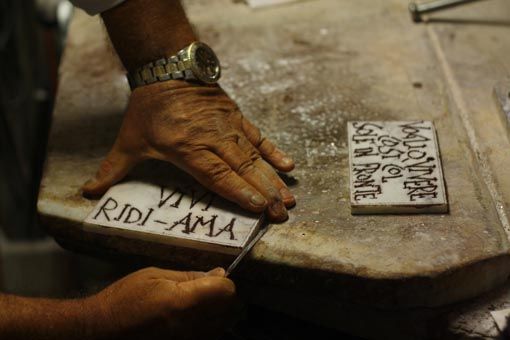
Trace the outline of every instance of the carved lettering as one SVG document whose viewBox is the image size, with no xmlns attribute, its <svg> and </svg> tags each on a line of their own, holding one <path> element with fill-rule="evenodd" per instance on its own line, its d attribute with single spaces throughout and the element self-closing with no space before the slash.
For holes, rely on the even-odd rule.
<svg viewBox="0 0 510 340">
<path fill-rule="evenodd" d="M 395 206 L 400 204 L 407 207 L 414 204 L 446 204 L 446 198 L 435 136 L 433 126 L 430 122 L 420 121 L 410 122 L 354 122 L 349 124 L 349 133 L 351 196 L 351 204 L 363 206 L 378 204 Z"/>
<path fill-rule="evenodd" d="M 230 240 L 234 240 L 236 239 L 233 231 L 236 219 L 237 218 L 232 218 L 230 222 L 225 226 L 219 230 L 217 234 L 214 235 L 214 237 L 218 237 L 221 234 L 225 232 L 229 234 L 229 236 Z"/>
<path fill-rule="evenodd" d="M 142 216 L 142 212 L 138 209 L 134 207 L 130 207 L 125 219 L 124 219 L 123 223 L 129 223 L 129 224 L 138 222 L 141 220 Z"/>
<path fill-rule="evenodd" d="M 125 237 L 138 237 L 143 232 L 152 235 L 158 235 L 162 238 L 171 237 L 177 246 L 179 237 L 186 240 L 185 246 L 192 246 L 191 241 L 204 242 L 209 245 L 214 244 L 227 247 L 242 248 L 258 228 L 261 216 L 247 214 L 235 205 L 225 201 L 202 187 L 190 178 L 186 180 L 177 177 L 175 183 L 169 181 L 164 185 L 153 184 L 145 181 L 126 181 L 113 186 L 89 215 L 85 221 L 91 225 L 98 225 L 115 228 L 116 232 L 131 231 Z"/>
<path fill-rule="evenodd" d="M 107 211 L 111 211 L 115 210 L 118 206 L 118 204 L 116 200 L 111 197 L 108 197 L 104 204 L 100 207 L 98 211 L 92 219 L 96 219 L 101 215 L 99 214 L 103 213 L 105 218 L 110 222 L 110 218 L 107 212 Z M 110 204 L 111 202 L 113 206 Z"/>
<path fill-rule="evenodd" d="M 158 208 L 160 208 L 164 206 L 175 194 L 177 198 L 170 206 L 175 208 L 179 208 L 180 203 L 184 195 L 180 188 L 177 187 L 177 188 L 165 196 L 166 190 L 165 186 L 161 186 L 160 191 L 160 200 L 158 204 Z"/>
</svg>

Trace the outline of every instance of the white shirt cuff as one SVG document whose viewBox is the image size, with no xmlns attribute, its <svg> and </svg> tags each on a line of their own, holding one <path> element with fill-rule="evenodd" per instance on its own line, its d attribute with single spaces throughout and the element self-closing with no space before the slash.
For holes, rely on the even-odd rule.
<svg viewBox="0 0 510 340">
<path fill-rule="evenodd" d="M 70 0 L 74 5 L 81 8 L 86 11 L 90 15 L 95 15 L 105 11 L 116 6 L 125 1 L 126 0 Z"/>
</svg>

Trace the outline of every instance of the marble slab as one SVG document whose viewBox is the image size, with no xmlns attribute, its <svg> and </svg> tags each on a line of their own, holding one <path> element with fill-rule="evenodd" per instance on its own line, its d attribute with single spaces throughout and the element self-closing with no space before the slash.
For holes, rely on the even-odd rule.
<svg viewBox="0 0 510 340">
<path fill-rule="evenodd" d="M 410 25 L 405 2 L 397 1 L 308 1 L 295 5 L 270 7 L 256 12 L 229 0 L 208 1 L 194 0 L 184 2 L 200 36 L 214 47 L 229 68 L 221 84 L 250 120 L 296 160 L 296 168 L 286 180 L 298 200 L 286 223 L 272 226 L 244 261 L 236 274 L 250 302 L 369 338 L 416 339 L 416 323 L 408 322 L 410 311 L 444 311 L 442 307 L 472 298 L 507 281 L 510 271 L 510 257 L 506 217 L 510 211 L 509 140 L 490 92 L 501 75 L 501 62 L 510 70 L 510 58 L 501 58 L 510 48 L 505 28 L 492 25 L 450 25 L 437 23 L 428 27 Z M 82 197 L 79 187 L 94 174 L 116 138 L 130 91 L 122 68 L 115 63 L 100 20 L 77 10 L 70 27 L 66 49 L 60 68 L 60 79 L 46 166 L 37 207 L 46 230 L 68 249 L 97 255 L 110 254 L 145 260 L 148 265 L 164 264 L 171 269 L 204 270 L 232 263 L 229 256 L 140 240 L 99 234 L 83 230 L 83 221 L 98 202 Z M 432 120 L 437 130 L 448 191 L 449 214 L 379 215 L 351 215 L 349 200 L 349 164 L 346 121 Z M 480 17 L 503 19 L 510 2 L 484 3 Z M 437 54 L 429 38 L 436 34 L 441 44 Z M 442 68 L 438 63 L 440 53 L 448 54 Z M 395 309 L 404 318 L 388 312 Z M 406 331 L 407 337 L 396 337 Z M 476 131 L 466 129 L 470 124 Z"/>
<path fill-rule="evenodd" d="M 348 122 L 349 157 L 350 163 L 350 195 L 351 213 L 356 214 L 393 213 L 444 213 L 448 211 L 448 206 L 440 156 L 435 129 L 431 121 L 390 121 L 386 122 L 370 121 Z"/>
<path fill-rule="evenodd" d="M 118 184 L 109 189 L 86 218 L 84 225 L 87 230 L 105 234 L 118 235 L 130 238 L 135 238 L 178 246 L 182 246 L 229 254 L 238 254 L 254 235 L 259 228 L 263 216 L 246 213 L 233 204 L 210 192 L 190 178 L 173 178 L 166 179 L 162 184 L 140 180 L 133 180 Z"/>
</svg>

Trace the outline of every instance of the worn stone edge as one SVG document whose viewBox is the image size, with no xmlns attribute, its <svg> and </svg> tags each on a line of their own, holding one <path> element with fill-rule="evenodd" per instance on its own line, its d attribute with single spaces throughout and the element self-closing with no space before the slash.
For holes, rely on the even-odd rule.
<svg viewBox="0 0 510 340">
<path fill-rule="evenodd" d="M 486 258 L 475 259 L 440 272 L 427 271 L 415 276 L 408 273 L 394 273 L 390 276 L 383 273 L 340 273 L 321 268 L 292 267 L 285 263 L 277 263 L 266 258 L 249 255 L 239 270 L 239 277 L 263 286 L 268 285 L 291 290 L 297 288 L 298 292 L 316 291 L 318 295 L 325 294 L 332 298 L 389 309 L 397 309 L 415 307 L 436 307 L 474 297 L 506 281 L 510 274 L 510 254 L 506 253 Z M 97 247 L 105 248 L 106 252 L 116 253 L 120 256 L 132 256 L 149 259 L 149 263 L 155 261 L 182 268 L 198 270 L 210 268 L 212 266 L 227 266 L 234 258 L 230 255 L 201 251 L 194 249 L 130 239 L 120 236 L 113 236 L 107 239 L 98 234 L 85 233 L 81 222 L 70 223 L 66 218 L 40 212 L 41 219 L 50 234 L 57 239 L 67 240 L 79 247 L 93 249 Z M 472 276 L 477 277 L 476 284 L 465 284 L 473 281 Z M 488 270 L 496 275 L 486 275 Z M 446 296 L 441 295 L 446 291 L 451 292 Z M 359 287 L 364 287 L 363 291 L 359 293 Z"/>
</svg>

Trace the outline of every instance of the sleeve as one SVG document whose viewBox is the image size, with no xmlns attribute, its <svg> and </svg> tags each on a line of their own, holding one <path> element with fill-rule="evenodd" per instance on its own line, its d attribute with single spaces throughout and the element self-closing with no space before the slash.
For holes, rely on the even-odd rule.
<svg viewBox="0 0 510 340">
<path fill-rule="evenodd" d="M 86 11 L 90 15 L 95 15 L 105 11 L 111 8 L 116 6 L 125 1 L 126 0 L 70 0 L 75 6 L 80 8 Z"/>
</svg>

